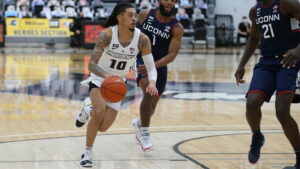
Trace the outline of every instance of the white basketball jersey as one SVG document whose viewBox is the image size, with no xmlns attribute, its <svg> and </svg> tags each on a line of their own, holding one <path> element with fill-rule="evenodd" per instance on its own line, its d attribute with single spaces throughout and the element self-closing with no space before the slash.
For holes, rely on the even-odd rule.
<svg viewBox="0 0 300 169">
<path fill-rule="evenodd" d="M 102 73 L 113 75 L 117 75 L 121 77 L 125 77 L 129 72 L 130 71 L 130 67 L 135 63 L 136 59 L 136 57 L 139 53 L 138 44 L 141 31 L 137 28 L 135 28 L 134 34 L 132 39 L 129 45 L 125 47 L 122 46 L 119 41 L 118 36 L 118 26 L 113 26 L 112 28 L 111 26 L 112 32 L 112 38 L 110 43 L 108 47 L 105 48 L 99 61 L 98 64 L 105 72 Z M 99 77 L 92 73 L 90 78 L 97 78 Z"/>
</svg>

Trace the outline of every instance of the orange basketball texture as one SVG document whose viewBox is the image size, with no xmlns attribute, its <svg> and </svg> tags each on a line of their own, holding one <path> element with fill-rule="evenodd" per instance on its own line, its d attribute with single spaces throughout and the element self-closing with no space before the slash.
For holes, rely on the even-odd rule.
<svg viewBox="0 0 300 169">
<path fill-rule="evenodd" d="M 100 91 L 101 94 L 104 99 L 108 102 L 115 103 L 120 101 L 126 96 L 127 88 L 125 82 L 119 77 L 115 76 L 112 76 L 105 78 L 101 84 Z"/>
</svg>

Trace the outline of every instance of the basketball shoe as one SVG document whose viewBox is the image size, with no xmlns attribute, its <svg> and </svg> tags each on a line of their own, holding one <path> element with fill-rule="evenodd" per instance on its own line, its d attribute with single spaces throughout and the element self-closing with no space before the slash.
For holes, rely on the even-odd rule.
<svg viewBox="0 0 300 169">
<path fill-rule="evenodd" d="M 154 147 L 151 142 L 150 139 L 150 135 L 149 131 L 141 131 L 141 135 L 140 140 L 141 148 L 145 151 L 153 150 L 154 148 Z"/>
<path fill-rule="evenodd" d="M 248 159 L 250 163 L 254 164 L 259 160 L 260 156 L 260 151 L 265 141 L 264 135 L 261 133 L 256 133 L 258 134 L 253 134 L 252 137 L 252 141 L 248 155 Z"/>
<path fill-rule="evenodd" d="M 136 119 L 132 120 L 132 125 L 135 132 L 135 137 L 138 143 L 140 144 L 140 138 L 141 140 L 140 136 L 141 137 L 140 131 L 140 127 L 141 125 L 139 123 L 139 119 Z"/>
<path fill-rule="evenodd" d="M 84 101 L 83 107 L 79 113 L 78 114 L 76 119 L 76 123 L 75 123 L 77 127 L 81 127 L 88 121 L 92 107 L 90 98 L 86 98 Z"/>
<path fill-rule="evenodd" d="M 80 164 L 82 167 L 91 167 L 93 166 L 92 161 L 92 159 L 93 155 L 92 150 L 88 150 L 86 149 L 84 154 L 82 154 Z"/>
<path fill-rule="evenodd" d="M 154 147 L 151 142 L 150 139 L 150 134 L 148 130 L 143 130 L 141 129 L 141 125 L 139 123 L 139 119 L 136 119 L 132 120 L 132 125 L 134 129 L 135 133 L 136 139 L 141 146 L 142 150 L 146 151 L 154 149 Z"/>
</svg>

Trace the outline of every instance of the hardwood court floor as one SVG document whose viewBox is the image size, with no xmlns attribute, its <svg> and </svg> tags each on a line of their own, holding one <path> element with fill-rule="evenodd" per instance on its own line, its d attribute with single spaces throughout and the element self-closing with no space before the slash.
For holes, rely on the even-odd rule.
<svg viewBox="0 0 300 169">
<path fill-rule="evenodd" d="M 247 161 L 247 156 L 251 135 L 244 115 L 245 109 L 244 95 L 247 90 L 248 83 L 237 87 L 233 75 L 239 61 L 242 50 L 230 49 L 217 49 L 215 50 L 199 50 L 195 51 L 183 50 L 173 63 L 169 67 L 168 85 L 165 93 L 158 106 L 151 123 L 152 141 L 156 148 L 153 152 L 142 152 L 135 140 L 131 124 L 132 119 L 138 117 L 141 94 L 134 81 L 130 80 L 128 84 L 128 95 L 123 104 L 123 108 L 110 130 L 105 133 L 99 133 L 94 146 L 94 168 L 109 169 L 196 169 L 200 168 L 221 169 L 244 169 L 248 168 L 265 169 L 286 169 L 294 164 L 294 157 L 292 149 L 284 135 L 274 113 L 274 102 L 263 105 L 263 113 L 262 128 L 266 137 L 266 143 L 262 150 L 262 155 L 258 165 L 250 165 Z M 29 52 L 8 52 L 0 55 L 0 124 L 0 169 L 67 169 L 80 168 L 79 160 L 85 144 L 85 128 L 75 128 L 74 119 L 82 104 L 82 100 L 87 94 L 87 89 L 79 85 L 79 82 L 87 77 L 87 66 L 89 53 L 75 54 L 70 54 L 62 52 L 51 53 Z M 254 65 L 257 61 L 259 56 L 254 56 L 247 65 L 245 79 L 249 83 Z M 300 122 L 300 105 L 294 104 L 291 109 L 297 122 Z"/>
</svg>

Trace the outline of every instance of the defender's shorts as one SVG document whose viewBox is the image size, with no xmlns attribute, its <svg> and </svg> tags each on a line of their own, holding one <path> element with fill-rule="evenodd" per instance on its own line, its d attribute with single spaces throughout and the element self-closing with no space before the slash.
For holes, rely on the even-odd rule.
<svg viewBox="0 0 300 169">
<path fill-rule="evenodd" d="M 162 95 L 165 89 L 167 81 L 167 75 L 168 69 L 167 71 L 167 66 L 163 66 L 165 67 L 161 67 L 156 69 L 157 71 L 157 77 L 156 86 L 158 90 L 158 94 L 161 95 Z M 138 73 L 136 80 L 137 80 L 137 84 L 139 84 L 139 81 L 143 78 L 147 77 L 148 76 L 147 73 Z M 137 67 L 144 64 L 143 60 L 140 57 L 138 58 L 136 64 L 137 62 L 136 67 Z"/>
<path fill-rule="evenodd" d="M 253 75 L 247 95 L 250 93 L 260 93 L 264 95 L 265 97 L 265 101 L 269 101 L 274 92 L 277 91 L 277 94 L 288 93 L 294 93 L 296 88 L 296 82 L 297 74 L 299 69 L 299 65 L 294 68 L 289 69 L 285 68 L 282 67 L 282 64 L 280 64 L 282 57 L 261 57 L 258 64 L 254 67 Z"/>
</svg>

